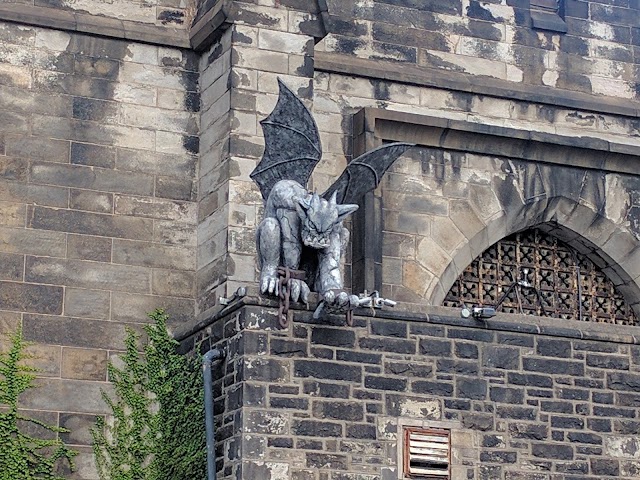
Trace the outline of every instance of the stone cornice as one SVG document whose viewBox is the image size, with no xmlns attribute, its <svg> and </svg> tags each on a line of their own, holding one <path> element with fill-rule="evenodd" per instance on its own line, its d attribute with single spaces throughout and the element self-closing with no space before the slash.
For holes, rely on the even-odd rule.
<svg viewBox="0 0 640 480">
<path fill-rule="evenodd" d="M 532 86 L 499 79 L 437 69 L 411 64 L 359 58 L 349 55 L 326 52 L 315 52 L 315 70 L 408 84 L 425 87 L 433 87 L 495 97 L 563 107 L 598 113 L 605 113 L 640 118 L 640 102 L 628 99 L 599 96 L 545 86 Z"/>
<path fill-rule="evenodd" d="M 0 4 L 0 21 L 14 22 L 22 24 L 73 32 L 97 35 L 106 37 L 179 48 L 190 48 L 189 38 L 186 29 L 180 29 L 137 22 L 59 9 L 8 3 L 10 4 Z"/>
</svg>

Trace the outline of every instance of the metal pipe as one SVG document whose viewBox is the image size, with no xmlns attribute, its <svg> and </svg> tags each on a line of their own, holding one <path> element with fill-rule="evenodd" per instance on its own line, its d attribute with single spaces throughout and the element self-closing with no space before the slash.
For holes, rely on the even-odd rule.
<svg viewBox="0 0 640 480">
<path fill-rule="evenodd" d="M 202 363 L 204 383 L 204 391 L 205 411 L 207 458 L 207 480 L 216 480 L 215 449 L 215 432 L 214 409 L 213 384 L 212 375 L 212 362 L 224 359 L 224 352 L 219 349 L 212 349 L 203 355 L 202 359 Z"/>
</svg>

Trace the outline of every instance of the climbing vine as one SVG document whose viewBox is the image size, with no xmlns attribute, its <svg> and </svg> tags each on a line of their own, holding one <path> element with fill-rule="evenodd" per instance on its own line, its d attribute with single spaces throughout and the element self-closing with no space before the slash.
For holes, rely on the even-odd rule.
<svg viewBox="0 0 640 480">
<path fill-rule="evenodd" d="M 122 366 L 116 366 L 112 361 L 108 367 L 109 377 L 115 388 L 115 399 L 103 392 L 103 398 L 112 412 L 108 421 L 98 417 L 96 425 L 92 430 L 95 456 L 100 478 L 104 480 L 190 480 L 206 478 L 206 449 L 203 398 L 203 384 L 199 358 L 180 355 L 177 351 L 178 342 L 170 336 L 166 328 L 167 316 L 162 310 L 156 310 L 149 315 L 154 323 L 145 326 L 146 340 L 142 348 L 142 356 L 138 350 L 140 337 L 131 330 L 127 330 L 124 353 L 120 358 Z"/>
<path fill-rule="evenodd" d="M 77 453 L 69 448 L 57 437 L 53 439 L 43 439 L 30 436 L 20 427 L 26 424 L 36 425 L 47 431 L 57 433 L 67 432 L 67 430 L 22 415 L 19 410 L 19 399 L 21 394 L 33 387 L 36 369 L 28 366 L 23 361 L 29 357 L 24 351 L 26 344 L 23 339 L 21 327 L 10 338 L 10 346 L 7 352 L 0 353 L 0 480 L 34 480 L 38 479 L 63 480 L 56 472 L 63 462 L 68 462 L 71 469 L 73 469 L 73 458 Z"/>
</svg>

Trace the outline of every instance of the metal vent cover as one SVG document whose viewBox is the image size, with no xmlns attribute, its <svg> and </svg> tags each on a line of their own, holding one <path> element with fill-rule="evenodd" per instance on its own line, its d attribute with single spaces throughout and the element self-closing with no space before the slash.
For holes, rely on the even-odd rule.
<svg viewBox="0 0 640 480">
<path fill-rule="evenodd" d="M 404 429 L 404 471 L 405 477 L 412 478 L 435 480 L 450 480 L 450 434 L 449 430 L 430 428 L 408 428 Z"/>
</svg>

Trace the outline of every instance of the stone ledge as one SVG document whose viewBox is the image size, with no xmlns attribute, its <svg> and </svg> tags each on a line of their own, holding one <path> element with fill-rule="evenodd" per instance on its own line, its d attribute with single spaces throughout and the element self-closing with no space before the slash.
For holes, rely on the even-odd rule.
<svg viewBox="0 0 640 480">
<path fill-rule="evenodd" d="M 556 318 L 500 313 L 492 319 L 481 321 L 470 318 L 461 318 L 459 309 L 447 307 L 426 306 L 419 312 L 403 310 L 400 304 L 397 310 L 393 309 L 374 310 L 362 308 L 355 311 L 354 322 L 355 327 L 366 325 L 365 318 L 369 318 L 416 323 L 422 323 L 478 329 L 496 332 L 506 332 L 595 341 L 604 341 L 625 344 L 640 345 L 640 327 L 610 324 L 601 324 L 571 320 L 561 320 Z M 201 317 L 173 332 L 174 337 L 181 342 L 197 333 L 208 329 L 219 320 L 244 310 L 259 308 L 270 313 L 267 328 L 282 330 L 277 323 L 278 301 L 255 294 L 251 294 L 241 298 L 227 306 L 217 306 Z M 291 305 L 293 324 L 298 323 L 337 326 L 345 326 L 344 316 L 332 315 L 327 319 L 317 320 L 313 319 L 314 301 L 308 311 L 299 304 Z M 559 326 L 559 321 L 566 325 Z M 269 323 L 273 319 L 273 326 Z"/>
<path fill-rule="evenodd" d="M 635 117 L 640 116 L 640 103 L 636 101 L 611 97 L 600 97 L 583 93 L 543 86 L 536 87 L 488 77 L 445 71 L 421 66 L 378 60 L 362 59 L 347 55 L 325 52 L 315 52 L 315 67 L 317 71 L 329 72 L 408 84 L 424 87 L 433 87 L 495 97 L 570 108 L 585 111 Z"/>
<path fill-rule="evenodd" d="M 107 37 L 178 48 L 190 48 L 189 40 L 187 31 L 174 28 L 161 26 L 82 13 L 29 5 L 9 4 L 2 4 L 0 8 L 0 21 L 12 22 L 34 26 Z"/>
<path fill-rule="evenodd" d="M 584 136 L 574 137 L 548 133 L 522 130 L 458 120 L 451 120 L 423 115 L 372 108 L 364 108 L 354 115 L 354 134 L 368 133 L 381 141 L 402 141 L 430 147 L 437 147 L 488 155 L 514 157 L 532 161 L 603 170 L 618 173 L 635 174 L 640 156 L 640 146 L 612 142 L 597 138 Z M 487 136 L 499 137 L 499 142 L 487 141 Z"/>
</svg>

